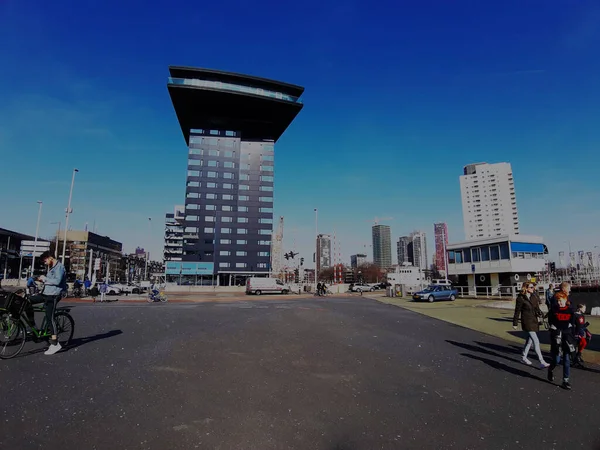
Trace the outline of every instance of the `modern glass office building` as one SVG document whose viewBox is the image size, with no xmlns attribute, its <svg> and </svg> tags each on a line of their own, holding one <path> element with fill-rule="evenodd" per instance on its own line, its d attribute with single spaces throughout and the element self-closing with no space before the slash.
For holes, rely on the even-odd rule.
<svg viewBox="0 0 600 450">
<path fill-rule="evenodd" d="M 374 264 L 383 269 L 388 268 L 392 266 L 391 247 L 391 230 L 389 226 L 385 225 L 374 225 L 372 228 L 372 239 Z"/>
<path fill-rule="evenodd" d="M 183 228 L 183 253 L 181 261 L 171 261 L 166 264 L 167 275 L 194 278 L 194 284 L 206 284 L 205 278 L 215 278 L 219 284 L 236 284 L 248 276 L 268 275 L 270 268 L 270 252 L 273 229 L 274 177 L 275 144 L 302 108 L 299 98 L 304 91 L 302 87 L 256 77 L 212 70 L 181 67 L 171 67 L 168 88 L 188 149 L 188 157 Z"/>
</svg>

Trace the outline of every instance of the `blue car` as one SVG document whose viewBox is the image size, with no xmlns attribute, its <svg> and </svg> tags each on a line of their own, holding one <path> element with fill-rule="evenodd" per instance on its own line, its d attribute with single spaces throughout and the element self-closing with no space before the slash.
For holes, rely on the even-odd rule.
<svg viewBox="0 0 600 450">
<path fill-rule="evenodd" d="M 438 300 L 447 300 L 454 301 L 458 295 L 458 291 L 450 286 L 448 285 L 432 285 L 421 291 L 413 293 L 413 300 L 417 301 L 424 300 L 431 302 Z"/>
</svg>

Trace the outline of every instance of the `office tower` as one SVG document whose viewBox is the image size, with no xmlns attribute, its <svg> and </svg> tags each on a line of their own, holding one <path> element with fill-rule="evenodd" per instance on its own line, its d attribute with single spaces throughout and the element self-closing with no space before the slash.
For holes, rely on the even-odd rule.
<svg viewBox="0 0 600 450">
<path fill-rule="evenodd" d="M 483 163 L 471 164 L 464 167 L 464 174 L 460 176 L 460 182 L 465 236 L 466 240 L 514 234 L 519 234 L 519 224 L 512 169 L 510 163 L 503 162 L 494 164 Z"/>
<path fill-rule="evenodd" d="M 446 223 L 435 223 L 434 226 L 435 250 L 435 255 L 434 264 L 438 271 L 443 272 L 446 277 L 447 275 L 447 261 L 445 253 L 448 245 L 448 232 Z"/>
<path fill-rule="evenodd" d="M 182 273 L 186 275 L 217 277 L 217 284 L 231 284 L 233 275 L 250 276 L 269 273 L 271 242 L 273 227 L 274 145 L 302 108 L 300 97 L 304 91 L 303 87 L 257 77 L 213 70 L 171 66 L 168 90 L 188 149 L 188 153 L 182 261 L 179 268 L 174 262 L 167 266 L 167 274 Z"/>
<path fill-rule="evenodd" d="M 423 270 L 429 270 L 428 263 L 427 252 L 426 233 L 421 231 L 416 231 L 410 234 L 412 253 L 413 265 Z"/>
<path fill-rule="evenodd" d="M 331 239 L 330 235 L 322 234 L 317 235 L 317 274 L 323 269 L 328 268 L 332 266 L 331 257 Z"/>
<path fill-rule="evenodd" d="M 355 269 L 361 266 L 367 262 L 367 256 L 366 254 L 362 254 L 358 253 L 360 254 L 351 255 L 351 268 Z"/>
<path fill-rule="evenodd" d="M 389 225 L 374 225 L 372 228 L 372 239 L 374 264 L 383 269 L 388 268 L 392 266 L 391 249 L 391 233 Z"/>
<path fill-rule="evenodd" d="M 409 251 L 408 247 L 411 239 L 407 236 L 403 236 L 398 239 L 397 246 L 397 251 L 398 265 L 404 265 L 412 263 L 412 251 L 409 258 Z"/>
</svg>

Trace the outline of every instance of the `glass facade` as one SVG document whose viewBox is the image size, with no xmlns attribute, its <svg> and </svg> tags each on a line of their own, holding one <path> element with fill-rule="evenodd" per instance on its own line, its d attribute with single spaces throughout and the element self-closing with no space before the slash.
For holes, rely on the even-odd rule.
<svg viewBox="0 0 600 450">
<path fill-rule="evenodd" d="M 191 132 L 189 147 L 184 229 L 184 252 L 183 261 L 212 263 L 215 272 L 265 272 L 269 270 L 270 256 L 270 241 L 264 237 L 273 233 L 273 200 L 274 144 L 269 141 L 243 141 L 237 132 L 228 130 L 193 130 Z"/>
<path fill-rule="evenodd" d="M 546 251 L 544 244 L 528 244 L 511 242 L 509 247 L 509 242 L 501 242 L 499 243 L 448 251 L 448 257 L 449 263 L 455 264 L 507 260 L 521 258 L 529 259 L 530 258 L 543 258 Z"/>
<path fill-rule="evenodd" d="M 234 92 L 246 93 L 268 97 L 274 99 L 283 100 L 296 103 L 302 103 L 300 99 L 297 97 L 282 93 L 249 86 L 235 84 L 217 81 L 197 79 L 177 78 L 169 77 L 169 83 L 175 85 L 195 86 Z"/>
</svg>

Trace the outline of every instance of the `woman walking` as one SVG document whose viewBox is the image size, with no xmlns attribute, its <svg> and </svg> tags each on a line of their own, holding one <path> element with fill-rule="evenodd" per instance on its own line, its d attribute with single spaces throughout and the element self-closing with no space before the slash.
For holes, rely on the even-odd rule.
<svg viewBox="0 0 600 450">
<path fill-rule="evenodd" d="M 545 361 L 541 352 L 539 340 L 537 334 L 539 330 L 539 324 L 538 317 L 542 317 L 542 313 L 540 309 L 539 300 L 539 296 L 534 294 L 535 284 L 528 282 L 523 285 L 523 289 L 516 299 L 516 305 L 513 320 L 513 328 L 516 330 L 520 318 L 522 330 L 528 333 L 526 343 L 522 355 L 522 362 L 527 365 L 532 365 L 532 362 L 527 358 L 532 345 L 533 344 L 536 353 L 540 364 L 540 368 L 548 368 L 549 364 Z"/>
</svg>

